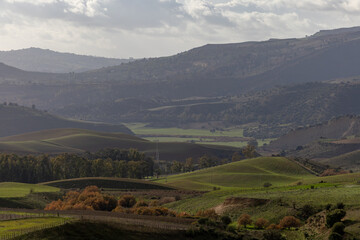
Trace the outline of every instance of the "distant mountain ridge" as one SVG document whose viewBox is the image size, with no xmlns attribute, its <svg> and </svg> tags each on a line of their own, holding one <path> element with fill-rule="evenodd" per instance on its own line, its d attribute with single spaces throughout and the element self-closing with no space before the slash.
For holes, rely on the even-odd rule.
<svg viewBox="0 0 360 240">
<path fill-rule="evenodd" d="M 266 128 L 270 125 L 282 125 L 291 128 L 322 122 L 337 116 L 349 114 L 359 114 L 360 88 L 359 80 L 360 72 L 360 28 L 351 28 L 320 32 L 312 36 L 299 39 L 273 39 L 268 41 L 225 44 L 210 44 L 168 57 L 144 59 L 80 73 L 55 74 L 23 71 L 4 66 L 4 71 L 0 70 L 0 101 L 14 102 L 29 106 L 34 104 L 40 109 L 45 109 L 70 118 L 111 122 L 116 123 L 123 121 L 142 122 L 150 122 L 161 121 L 165 124 L 181 124 L 185 122 L 202 122 L 219 121 L 223 123 L 239 125 L 252 123 L 261 124 Z M 344 79 L 355 79 L 354 83 L 347 83 Z M 282 133 L 276 130 L 277 136 Z M 333 81 L 343 79 L 338 83 Z"/>
<path fill-rule="evenodd" d="M 132 61 L 131 59 L 120 59 L 99 57 L 80 55 L 69 53 L 62 53 L 46 49 L 36 48 L 30 48 L 18 50 L 4 51 L 0 51 L 0 61 L 6 64 L 26 71 L 39 72 L 61 73 L 78 72 L 82 72 L 111 66 L 118 65 Z"/>
</svg>

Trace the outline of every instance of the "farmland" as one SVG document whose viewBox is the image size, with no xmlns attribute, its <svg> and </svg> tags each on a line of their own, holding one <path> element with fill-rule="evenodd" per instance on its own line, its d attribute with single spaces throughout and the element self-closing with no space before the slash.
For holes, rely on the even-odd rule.
<svg viewBox="0 0 360 240">
<path fill-rule="evenodd" d="M 150 141 L 169 142 L 191 142 L 201 144 L 221 145 L 239 148 L 246 146 L 248 142 L 251 138 L 244 137 L 244 131 L 242 127 L 233 127 L 221 129 L 213 129 L 212 131 L 208 129 L 194 129 L 188 128 L 188 129 L 172 127 L 173 128 L 160 128 L 148 126 L 144 123 L 127 123 L 126 126 L 133 132 L 138 136 Z M 275 139 L 258 139 L 259 146 L 266 144 Z"/>
</svg>

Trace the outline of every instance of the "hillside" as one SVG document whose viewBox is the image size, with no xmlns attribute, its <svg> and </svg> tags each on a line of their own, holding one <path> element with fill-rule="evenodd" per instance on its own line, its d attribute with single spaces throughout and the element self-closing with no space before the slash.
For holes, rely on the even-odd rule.
<svg viewBox="0 0 360 240">
<path fill-rule="evenodd" d="M 350 170 L 358 172 L 360 169 L 360 150 L 356 150 L 356 151 L 346 153 L 332 158 L 324 159 L 320 160 L 321 163 L 324 164 L 331 166 L 338 167 L 340 167 L 347 170 Z"/>
<path fill-rule="evenodd" d="M 130 134 L 132 134 L 132 132 L 122 124 L 109 124 L 99 123 L 80 121 L 71 120 L 58 117 L 50 114 L 33 108 L 21 107 L 14 104 L 2 104 L 0 107 L 0 137 L 8 136 L 49 129 L 68 128 L 77 128 L 84 129 L 107 132 L 120 132 Z"/>
<path fill-rule="evenodd" d="M 167 186 L 163 184 L 159 184 L 147 181 L 134 179 L 109 178 L 80 178 L 76 179 L 69 179 L 57 181 L 42 183 L 42 185 L 48 186 L 65 189 L 83 189 L 89 186 L 96 186 L 102 189 L 117 190 L 135 190 L 133 189 L 140 190 L 155 190 L 153 189 L 160 190 L 174 190 L 174 188 Z"/>
<path fill-rule="evenodd" d="M 93 152 L 106 148 L 115 148 L 124 149 L 135 148 L 149 156 L 154 157 L 156 153 L 157 143 L 148 141 L 131 135 L 120 133 L 112 133 L 98 132 L 81 129 L 52 129 L 15 136 L 0 138 L 0 151 L 4 152 L 27 153 L 42 153 L 55 154 L 67 152 L 70 153 L 81 153 L 87 151 Z M 210 156 L 215 156 L 221 158 L 226 158 L 230 159 L 233 153 L 239 149 L 223 146 L 211 146 L 188 143 L 166 142 L 158 143 L 158 148 L 161 160 L 173 160 L 184 161 L 189 157 L 198 158 L 206 154 Z"/>
<path fill-rule="evenodd" d="M 294 149 L 300 146 L 308 144 L 321 139 L 339 139 L 354 136 L 360 136 L 360 116 L 344 116 L 342 117 L 335 118 L 321 124 L 316 125 L 298 129 L 294 130 L 272 142 L 267 148 L 269 149 L 286 150 Z"/>
<path fill-rule="evenodd" d="M 263 187 L 264 183 L 268 182 L 275 186 L 287 185 L 302 179 L 312 177 L 313 175 L 296 163 L 285 158 L 275 157 L 259 157 L 259 158 L 244 160 L 237 162 L 196 171 L 188 173 L 170 176 L 160 181 L 160 182 L 169 184 L 171 186 L 197 190 L 210 190 L 214 187 L 218 187 L 222 189 L 241 188 L 256 188 Z"/>
<path fill-rule="evenodd" d="M 6 51 L 0 51 L 0 62 L 26 71 L 45 72 L 58 73 L 81 72 L 97 69 L 104 67 L 114 66 L 132 61 L 128 59 L 119 59 L 99 57 L 79 55 L 68 53 L 62 53 L 49 50 L 45 49 L 35 48 L 28 48 L 26 49 Z"/>
<path fill-rule="evenodd" d="M 260 42 L 253 42 L 207 45 L 169 57 L 145 59 L 119 65 L 81 73 L 65 74 L 56 74 L 29 72 L 12 69 L 0 72 L 0 101 L 15 102 L 29 106 L 34 104 L 39 108 L 73 118 L 117 123 L 122 120 L 155 122 L 160 119 L 167 124 L 179 125 L 185 122 L 214 121 L 225 118 L 227 124 L 245 124 L 259 121 L 256 117 L 258 113 L 264 112 L 258 117 L 263 125 L 276 124 L 279 119 L 283 119 L 280 124 L 294 124 L 290 127 L 304 126 L 324 121 L 336 116 L 347 114 L 356 114 L 360 112 L 358 105 L 354 105 L 359 99 L 359 85 L 355 83 L 348 84 L 332 82 L 338 79 L 358 79 L 360 72 L 357 63 L 360 57 L 360 32 L 358 28 L 329 31 L 300 39 L 278 39 Z M 332 96 L 323 101 L 323 97 L 317 97 L 317 92 L 324 96 Z M 305 85 L 309 82 L 318 82 L 320 85 Z M 279 85 L 283 85 L 288 87 L 270 90 Z M 255 93 L 256 98 L 252 98 L 245 94 Z M 318 111 L 309 117 L 315 106 Z M 333 81 L 327 85 L 319 81 Z M 269 103 L 277 103 L 274 107 Z M 300 109 L 305 112 L 296 113 Z"/>
</svg>

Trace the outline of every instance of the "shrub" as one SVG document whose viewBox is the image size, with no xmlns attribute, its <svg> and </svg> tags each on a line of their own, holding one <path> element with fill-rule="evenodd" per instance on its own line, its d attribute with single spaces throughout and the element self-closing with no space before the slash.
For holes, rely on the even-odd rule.
<svg viewBox="0 0 360 240">
<path fill-rule="evenodd" d="M 338 222 L 334 224 L 332 228 L 332 233 L 337 233 L 341 235 L 344 235 L 345 231 L 344 233 L 345 226 L 342 222 Z"/>
<path fill-rule="evenodd" d="M 243 213 L 245 214 L 242 214 L 239 218 L 237 222 L 238 222 L 239 228 L 242 224 L 243 225 L 245 229 L 246 227 L 246 226 L 252 223 L 251 216 L 247 214 Z"/>
<path fill-rule="evenodd" d="M 329 203 L 329 204 L 326 205 L 325 208 L 327 211 L 331 210 L 332 206 L 333 205 Z"/>
<path fill-rule="evenodd" d="M 282 228 L 284 228 L 299 227 L 301 225 L 300 220 L 292 216 L 285 216 L 284 218 L 280 220 L 279 226 Z"/>
<path fill-rule="evenodd" d="M 263 218 L 260 218 L 256 220 L 255 225 L 258 229 L 262 229 L 268 226 L 269 224 L 268 220 L 267 220 Z"/>
<path fill-rule="evenodd" d="M 176 201 L 176 198 L 174 197 L 164 197 L 160 199 L 159 204 L 161 205 L 169 203 Z"/>
<path fill-rule="evenodd" d="M 118 202 L 118 205 L 124 208 L 131 208 L 136 204 L 136 200 L 134 196 L 130 195 L 125 195 L 121 197 Z"/>
<path fill-rule="evenodd" d="M 236 232 L 236 226 L 234 225 L 229 225 L 226 227 L 226 231 L 234 233 Z"/>
<path fill-rule="evenodd" d="M 221 218 L 221 222 L 226 226 L 232 222 L 231 218 L 228 216 L 222 216 Z"/>
<path fill-rule="evenodd" d="M 263 187 L 267 188 L 272 186 L 273 185 L 269 182 L 265 182 L 263 185 Z"/>
<path fill-rule="evenodd" d="M 198 224 L 203 225 L 208 224 L 206 223 L 210 220 L 207 218 L 203 217 L 199 219 L 198 218 L 198 222 L 197 220 Z"/>
<path fill-rule="evenodd" d="M 138 200 L 134 206 L 135 208 L 144 207 L 148 207 L 148 205 L 145 201 L 141 200 L 139 202 Z"/>
<path fill-rule="evenodd" d="M 345 208 L 345 204 L 341 202 L 340 202 L 336 204 L 336 209 L 344 209 Z"/>
<path fill-rule="evenodd" d="M 265 229 L 269 230 L 280 229 L 280 226 L 275 224 L 271 224 Z"/>
<path fill-rule="evenodd" d="M 218 218 L 218 214 L 216 213 L 214 209 L 210 209 L 206 210 L 201 210 L 196 213 L 196 216 L 203 217 L 211 218 L 212 219 L 216 219 Z"/>
<path fill-rule="evenodd" d="M 331 240 L 342 240 L 343 238 L 343 236 L 337 233 L 333 233 L 335 232 L 331 233 L 328 239 Z"/>
<path fill-rule="evenodd" d="M 273 230 L 268 230 L 264 232 L 263 236 L 264 240 L 285 240 L 287 239 L 283 236 L 282 235 L 280 231 L 278 230 L 277 230 L 271 229 Z"/>
<path fill-rule="evenodd" d="M 342 218 L 344 218 L 347 212 L 342 209 L 335 209 L 327 214 L 326 219 L 326 224 L 329 228 L 333 226 L 336 222 L 340 222 Z"/>
<path fill-rule="evenodd" d="M 153 200 L 149 202 L 151 203 L 147 204 L 152 207 L 155 207 L 160 205 L 158 200 Z"/>
<path fill-rule="evenodd" d="M 307 204 L 303 206 L 300 210 L 299 214 L 298 214 L 300 218 L 305 219 L 306 219 L 312 215 L 316 213 L 316 209 L 311 205 L 309 204 Z"/>
</svg>

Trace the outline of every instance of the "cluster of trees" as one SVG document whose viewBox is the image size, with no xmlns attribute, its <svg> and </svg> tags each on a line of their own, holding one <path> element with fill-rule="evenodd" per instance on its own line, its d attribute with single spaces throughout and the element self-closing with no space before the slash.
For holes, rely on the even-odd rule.
<svg viewBox="0 0 360 240">
<path fill-rule="evenodd" d="M 188 172 L 192 171 L 196 169 L 200 169 L 207 168 L 238 161 L 245 159 L 252 158 L 253 158 L 259 155 L 256 151 L 256 147 L 253 145 L 248 144 L 247 146 L 243 148 L 241 152 L 235 152 L 230 160 L 225 158 L 226 159 L 220 159 L 216 157 L 205 155 L 201 156 L 196 162 L 192 157 L 187 158 L 185 162 L 185 163 L 174 161 L 167 167 L 170 171 L 167 171 L 167 173 L 173 173 Z"/>
<path fill-rule="evenodd" d="M 135 178 L 141 179 L 147 176 L 152 176 L 154 172 L 154 163 L 152 158 L 147 157 L 142 153 L 134 149 L 125 150 L 115 149 L 107 149 L 94 153 L 86 153 L 82 155 L 74 154 L 62 154 L 57 156 L 51 157 L 47 155 L 34 156 L 30 155 L 21 156 L 14 154 L 0 154 L 0 181 L 8 181 L 32 183 L 64 179 L 87 177 L 112 177 Z"/>
<path fill-rule="evenodd" d="M 149 203 L 142 200 L 137 201 L 133 195 L 124 195 L 118 199 L 113 196 L 103 194 L 99 188 L 95 186 L 87 186 L 84 190 L 80 192 L 76 191 L 69 191 L 65 196 L 63 200 L 54 201 L 49 204 L 45 207 L 45 210 L 87 210 L 110 211 L 118 212 L 123 213 L 131 213 L 140 215 L 161 216 L 178 216 L 175 212 L 168 209 L 160 206 L 158 201 L 153 201 Z"/>
</svg>

